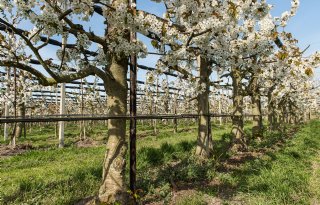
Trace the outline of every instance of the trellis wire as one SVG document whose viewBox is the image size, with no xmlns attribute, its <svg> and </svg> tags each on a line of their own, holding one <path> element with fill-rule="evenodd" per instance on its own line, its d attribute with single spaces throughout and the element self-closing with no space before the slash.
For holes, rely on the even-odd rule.
<svg viewBox="0 0 320 205">
<path fill-rule="evenodd" d="M 141 120 L 160 119 L 180 119 L 197 118 L 201 116 L 211 117 L 215 118 L 216 117 L 232 117 L 235 115 L 229 114 L 221 114 L 212 113 L 208 114 L 201 115 L 197 114 L 187 114 L 169 115 L 163 114 L 165 115 L 138 115 L 134 116 L 124 115 L 111 116 L 107 115 L 92 115 L 88 114 L 86 115 L 76 114 L 58 115 L 28 116 L 23 117 L 21 116 L 9 116 L 0 118 L 0 124 L 5 123 L 28 122 L 46 122 L 69 121 L 80 121 L 84 120 L 85 121 L 89 120 L 98 121 L 113 119 L 123 119 L 127 120 L 134 119 Z M 250 117 L 261 116 L 259 115 L 254 115 L 246 114 L 240 116 L 245 117 Z"/>
</svg>

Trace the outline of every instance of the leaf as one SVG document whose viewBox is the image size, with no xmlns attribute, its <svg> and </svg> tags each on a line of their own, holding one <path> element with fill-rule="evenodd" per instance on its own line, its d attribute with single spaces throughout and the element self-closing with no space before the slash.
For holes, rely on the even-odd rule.
<svg viewBox="0 0 320 205">
<path fill-rule="evenodd" d="M 310 77 L 313 75 L 313 69 L 312 68 L 308 68 L 306 69 L 305 70 L 305 74 Z"/>
<path fill-rule="evenodd" d="M 292 39 L 292 37 L 293 37 L 291 33 L 287 33 L 286 36 L 288 39 Z"/>
<path fill-rule="evenodd" d="M 152 39 L 151 43 L 154 48 L 159 49 L 160 47 L 159 43 L 157 42 L 159 41 L 153 40 Z"/>
<path fill-rule="evenodd" d="M 286 52 L 280 52 L 277 54 L 275 55 L 277 56 L 279 60 L 284 60 L 288 57 L 288 53 Z"/>
</svg>

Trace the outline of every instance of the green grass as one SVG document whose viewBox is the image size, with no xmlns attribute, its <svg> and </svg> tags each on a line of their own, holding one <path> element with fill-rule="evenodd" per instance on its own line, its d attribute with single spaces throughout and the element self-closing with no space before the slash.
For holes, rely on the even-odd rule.
<svg viewBox="0 0 320 205">
<path fill-rule="evenodd" d="M 172 186 L 175 185 L 180 189 L 187 187 L 194 190 L 196 194 L 180 198 L 175 204 L 189 204 L 200 205 L 208 203 L 203 199 L 217 198 L 225 204 L 233 204 L 234 201 L 239 200 L 245 204 L 310 204 L 312 200 L 320 200 L 320 187 L 316 181 L 320 175 L 320 171 L 312 169 L 316 162 L 320 163 L 320 121 L 314 121 L 302 127 L 295 136 L 288 136 L 278 133 L 267 133 L 261 141 L 252 140 L 249 149 L 252 151 L 263 148 L 267 149 L 266 154 L 259 158 L 247 161 L 232 169 L 225 170 L 223 162 L 232 155 L 226 151 L 230 143 L 230 125 L 218 126 L 213 126 L 213 135 L 215 143 L 215 157 L 207 161 L 200 161 L 193 155 L 196 142 L 196 127 L 195 123 L 188 125 L 189 130 L 185 129 L 186 125 L 180 123 L 179 132 L 173 134 L 172 127 L 159 123 L 160 133 L 154 137 L 150 126 L 139 124 L 137 161 L 138 175 L 138 186 L 140 190 L 141 201 L 146 202 L 156 201 L 169 202 L 172 197 Z M 102 144 L 96 147 L 80 148 L 75 147 L 74 143 L 78 140 L 78 127 L 72 123 L 68 123 L 66 130 L 66 142 L 67 146 L 64 150 L 56 148 L 57 141 L 54 135 L 54 125 L 47 126 L 41 129 L 33 128 L 26 139 L 20 139 L 19 143 L 31 143 L 35 149 L 19 155 L 0 159 L 0 204 L 72 204 L 84 198 L 97 194 L 101 180 L 103 159 L 105 150 L 106 130 L 104 124 L 96 124 L 90 132 L 90 137 Z M 277 142 L 279 144 L 278 149 L 272 149 Z M 245 129 L 249 132 L 250 124 Z"/>
<path fill-rule="evenodd" d="M 279 205 L 285 204 L 292 205 L 311 204 L 315 199 L 319 203 L 320 199 L 319 195 L 320 189 L 319 185 L 313 184 L 320 172 L 320 168 L 313 170 L 311 165 L 315 162 L 319 162 L 320 158 L 319 152 L 320 148 L 320 121 L 315 121 L 303 127 L 295 136 L 287 136 L 291 138 L 285 140 L 281 139 L 280 141 L 285 144 L 274 150 L 270 149 L 266 154 L 259 158 L 247 162 L 233 169 L 227 171 L 217 172 L 215 180 L 221 182 L 216 185 L 207 187 L 203 189 L 200 188 L 200 193 L 205 193 L 215 197 L 219 197 L 227 204 L 232 204 L 236 201 L 240 201 L 244 204 Z M 279 138 L 278 134 L 272 133 L 258 146 L 266 145 L 270 147 L 269 141 L 275 143 L 275 138 Z"/>
<path fill-rule="evenodd" d="M 239 187 L 238 191 L 242 192 L 243 198 L 247 199 L 247 204 L 311 204 L 311 200 L 315 197 L 320 198 L 319 196 L 314 195 L 314 191 L 318 193 L 320 190 L 314 190 L 310 184 L 313 180 L 312 172 L 320 173 L 320 169 L 316 170 L 312 170 L 312 162 L 320 160 L 319 150 L 320 150 L 320 121 L 314 121 L 301 129 L 298 134 L 295 135 L 293 139 L 287 142 L 285 147 L 276 153 L 267 153 L 267 155 L 261 159 L 249 162 L 244 165 L 242 170 L 234 173 L 234 176 L 239 179 Z"/>
<path fill-rule="evenodd" d="M 194 195 L 189 195 L 183 198 L 178 200 L 177 202 L 176 200 L 176 205 L 207 205 L 206 201 L 204 200 L 202 195 L 196 194 L 192 194 Z"/>
<path fill-rule="evenodd" d="M 104 148 L 86 149 L 67 148 L 62 150 L 55 149 L 44 151 L 31 151 L 21 155 L 4 159 L 0 161 L 0 188 L 0 197 L 1 201 L 13 204 L 18 204 L 22 202 L 29 204 L 72 204 L 80 199 L 97 193 L 97 187 L 99 187 L 102 172 L 101 168 L 103 160 Z"/>
</svg>

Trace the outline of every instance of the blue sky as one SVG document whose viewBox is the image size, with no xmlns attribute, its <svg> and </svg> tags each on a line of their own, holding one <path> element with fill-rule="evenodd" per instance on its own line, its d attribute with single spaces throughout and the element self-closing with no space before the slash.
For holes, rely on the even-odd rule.
<svg viewBox="0 0 320 205">
<path fill-rule="evenodd" d="M 303 49 L 310 45 L 310 48 L 306 51 L 305 55 L 307 56 L 317 51 L 320 51 L 320 11 L 319 13 L 320 5 L 320 0 L 300 0 L 300 7 L 296 16 L 291 19 L 287 27 L 286 26 L 286 31 L 292 32 L 295 38 L 299 40 L 299 46 Z M 280 15 L 282 11 L 288 9 L 290 6 L 290 0 L 269 0 L 270 4 L 276 5 L 273 11 L 273 15 Z M 320 69 L 318 68 L 315 72 L 315 79 L 320 80 Z"/>
<path fill-rule="evenodd" d="M 296 16 L 291 19 L 288 25 L 285 30 L 293 33 L 295 37 L 299 40 L 299 45 L 304 48 L 310 45 L 310 49 L 306 53 L 307 55 L 318 50 L 320 52 L 320 15 L 319 11 L 320 5 L 320 0 L 300 0 L 300 7 Z M 269 0 L 270 4 L 276 5 L 273 11 L 273 15 L 280 15 L 282 11 L 287 10 L 290 6 L 290 0 Z"/>
</svg>

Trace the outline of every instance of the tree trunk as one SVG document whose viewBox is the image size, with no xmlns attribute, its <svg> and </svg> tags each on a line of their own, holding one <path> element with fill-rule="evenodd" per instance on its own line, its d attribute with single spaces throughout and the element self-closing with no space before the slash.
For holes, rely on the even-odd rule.
<svg viewBox="0 0 320 205">
<path fill-rule="evenodd" d="M 9 134 L 9 125 L 10 124 L 6 123 L 4 125 L 4 141 L 8 140 Z M 7 102 L 5 104 L 5 117 L 9 116 L 9 106 Z"/>
<path fill-rule="evenodd" d="M 242 88 L 241 79 L 242 81 L 240 68 L 233 68 L 231 73 L 233 88 L 233 103 L 232 124 L 232 129 L 231 133 L 233 134 L 234 138 L 234 144 L 232 149 L 236 151 L 240 149 L 246 148 L 246 143 L 245 143 L 243 127 L 244 126 L 243 119 L 243 97 L 244 99 Z"/>
<path fill-rule="evenodd" d="M 270 131 L 274 131 L 279 128 L 278 122 L 280 117 L 277 115 L 276 110 L 275 104 L 272 100 L 272 91 L 271 89 L 268 93 L 268 117 L 269 129 Z"/>
<path fill-rule="evenodd" d="M 200 69 L 200 84 L 201 84 L 205 83 L 206 87 L 204 92 L 199 94 L 198 97 L 198 112 L 199 116 L 198 127 L 198 138 L 197 142 L 196 155 L 197 155 L 204 158 L 208 158 L 212 155 L 213 151 L 213 143 L 212 139 L 210 122 L 209 109 L 209 100 L 210 84 L 209 86 L 210 81 L 209 76 L 210 78 L 211 71 L 206 60 L 198 56 L 198 60 Z"/>
<path fill-rule="evenodd" d="M 257 76 L 254 75 L 252 80 L 251 89 L 252 110 L 253 119 L 252 136 L 253 137 L 261 137 L 262 135 L 262 127 L 263 127 L 262 123 L 261 104 L 261 100 L 259 92 L 258 81 L 258 80 Z"/>
<path fill-rule="evenodd" d="M 16 139 L 21 137 L 22 136 L 22 132 L 25 128 L 25 123 L 22 122 L 18 122 L 15 128 L 15 130 L 14 134 Z M 25 103 L 21 103 L 20 105 L 19 103 L 18 110 L 18 116 L 25 117 Z"/>
<path fill-rule="evenodd" d="M 107 151 L 106 151 L 103 169 L 103 181 L 99 191 L 99 200 L 104 203 L 111 204 L 115 203 L 126 204 L 128 199 L 127 190 L 124 180 L 125 164 L 125 157 L 127 149 L 126 134 L 126 120 L 122 119 L 112 119 L 108 121 L 108 134 Z M 108 115 L 114 116 L 119 115 L 126 115 L 127 109 L 127 85 L 126 78 L 128 66 L 128 59 L 126 58 L 117 59 L 113 56 L 110 72 L 115 79 L 105 82 L 105 88 L 108 96 L 107 105 L 109 111 Z"/>
<path fill-rule="evenodd" d="M 174 111 L 174 115 L 177 115 L 177 105 L 178 107 L 177 98 L 178 98 L 176 94 L 174 98 L 174 103 L 173 107 Z M 178 131 L 178 125 L 177 118 L 175 118 L 173 119 L 174 127 L 174 133 L 177 133 Z"/>
<path fill-rule="evenodd" d="M 254 93 L 252 97 L 252 109 L 253 119 L 252 136 L 255 137 L 261 137 L 262 135 L 263 124 L 262 121 L 261 106 L 261 102 L 260 95 L 256 93 Z"/>
<path fill-rule="evenodd" d="M 157 98 L 159 98 L 158 93 L 159 88 L 158 83 L 158 77 L 157 75 L 156 84 L 156 99 L 154 105 L 154 114 L 157 115 L 157 104 L 159 99 Z M 153 119 L 153 129 L 154 135 L 157 135 L 157 119 Z"/>
<path fill-rule="evenodd" d="M 311 108 L 309 108 L 308 115 L 308 120 L 310 121 L 312 118 L 311 112 Z"/>
</svg>

